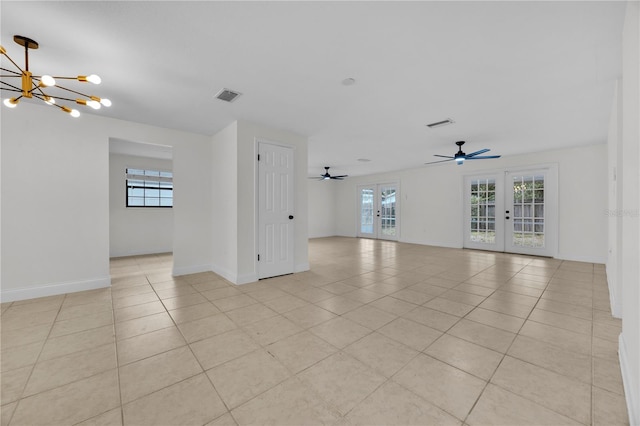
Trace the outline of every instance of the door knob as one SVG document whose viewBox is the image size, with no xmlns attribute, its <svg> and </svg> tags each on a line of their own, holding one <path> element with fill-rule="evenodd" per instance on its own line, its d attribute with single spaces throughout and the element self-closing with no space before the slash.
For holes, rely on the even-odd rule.
<svg viewBox="0 0 640 426">
<path fill-rule="evenodd" d="M 290 220 L 295 218 L 294 217 L 293 215 L 289 215 L 288 217 Z"/>
</svg>

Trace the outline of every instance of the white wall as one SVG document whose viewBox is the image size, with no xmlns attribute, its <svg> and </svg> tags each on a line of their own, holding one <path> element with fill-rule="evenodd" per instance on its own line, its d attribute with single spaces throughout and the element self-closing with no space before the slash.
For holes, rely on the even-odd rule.
<svg viewBox="0 0 640 426">
<path fill-rule="evenodd" d="M 2 208 L 1 218 L 2 238 L 1 299 L 8 301 L 108 286 L 110 282 L 109 271 L 109 154 L 108 145 L 110 137 L 133 141 L 173 146 L 174 164 L 174 273 L 197 272 L 210 269 L 211 249 L 211 205 L 209 197 L 202 197 L 203 193 L 210 193 L 210 137 L 150 126 L 88 114 L 73 119 L 51 107 L 30 104 L 26 102 L 11 110 L 3 108 L 1 176 Z"/>
<path fill-rule="evenodd" d="M 335 221 L 336 213 L 336 208 L 335 197 L 336 193 L 335 186 L 340 183 L 332 180 L 309 180 L 308 185 L 308 213 L 309 228 L 308 230 L 309 238 L 327 237 L 336 235 L 336 225 Z"/>
<path fill-rule="evenodd" d="M 376 175 L 352 178 L 336 183 L 336 235 L 356 236 L 356 186 L 369 183 L 399 182 L 401 199 L 400 214 L 400 241 L 421 244 L 449 247 L 463 247 L 463 199 L 461 193 L 464 175 L 484 170 L 508 169 L 516 167 L 554 163 L 558 163 L 559 195 L 558 212 L 559 244 L 557 258 L 604 263 L 607 257 L 607 222 L 605 212 L 607 208 L 607 146 L 602 144 L 516 156 L 505 157 L 492 161 L 468 163 L 462 166 L 445 164 Z"/>
<path fill-rule="evenodd" d="M 622 193 L 621 204 L 616 205 L 622 219 L 616 224 L 622 228 L 619 237 L 615 243 L 617 251 L 616 261 L 618 273 L 615 278 L 622 281 L 621 285 L 617 282 L 610 286 L 616 289 L 621 288 L 622 310 L 622 331 L 619 341 L 619 354 L 626 399 L 629 412 L 630 424 L 635 425 L 640 424 L 640 228 L 640 133 L 639 129 L 640 113 L 640 3 L 631 0 L 627 5 L 623 33 L 622 52 L 623 56 L 622 95 L 621 111 L 622 119 L 622 139 L 618 138 L 616 150 L 622 154 L 617 165 L 620 170 L 618 177 Z"/>
<path fill-rule="evenodd" d="M 126 208 L 126 182 L 125 169 L 132 168 L 168 171 L 172 171 L 172 161 L 161 159 L 110 153 L 109 158 L 109 231 L 110 253 L 111 257 L 170 252 L 173 250 L 173 208 Z"/>
</svg>

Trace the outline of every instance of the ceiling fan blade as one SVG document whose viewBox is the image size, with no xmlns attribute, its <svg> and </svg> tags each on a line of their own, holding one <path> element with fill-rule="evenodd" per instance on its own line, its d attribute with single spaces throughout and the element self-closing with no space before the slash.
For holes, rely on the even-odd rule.
<svg viewBox="0 0 640 426">
<path fill-rule="evenodd" d="M 501 158 L 500 157 L 502 156 L 498 155 L 494 155 L 490 156 L 477 156 L 469 158 L 466 159 L 468 160 L 485 159 Z"/>
<path fill-rule="evenodd" d="M 490 149 L 484 149 L 477 151 L 466 155 L 467 158 L 473 157 L 477 155 L 482 154 L 486 152 L 490 151 Z"/>
<path fill-rule="evenodd" d="M 451 159 L 436 161 L 424 163 L 426 165 L 430 164 L 446 162 L 455 160 L 453 159 L 455 158 L 449 158 Z"/>
<path fill-rule="evenodd" d="M 455 157 L 440 155 L 435 155 L 433 156 L 439 157 L 451 159 L 454 159 Z"/>
<path fill-rule="evenodd" d="M 349 176 L 347 175 L 340 175 L 336 176 L 332 176 L 329 178 L 334 179 L 341 179 Z"/>
</svg>

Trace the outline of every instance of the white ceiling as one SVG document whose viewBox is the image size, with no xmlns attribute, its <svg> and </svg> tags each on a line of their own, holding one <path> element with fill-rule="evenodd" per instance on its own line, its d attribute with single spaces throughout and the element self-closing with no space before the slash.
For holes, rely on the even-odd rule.
<svg viewBox="0 0 640 426">
<path fill-rule="evenodd" d="M 321 174 L 326 164 L 334 174 L 359 175 L 421 166 L 435 154 L 453 155 L 456 140 L 467 140 L 466 152 L 491 147 L 491 154 L 507 155 L 605 142 L 614 86 L 621 73 L 621 33 L 625 2 L 594 2 L 206 2 L 115 2 L 111 1 L 61 2 L 1 1 L 1 43 L 19 64 L 23 64 L 22 49 L 11 40 L 16 33 L 39 41 L 41 48 L 30 53 L 30 69 L 36 74 L 70 75 L 99 73 L 104 83 L 92 87 L 98 96 L 110 98 L 114 105 L 96 114 L 210 135 L 239 118 L 297 132 L 309 137 L 309 174 Z M 231 105 L 213 98 L 222 87 L 244 94 Z M 431 130 L 425 124 L 451 117 L 456 124 Z M 345 87 L 340 81 L 351 76 L 357 84 Z"/>
</svg>

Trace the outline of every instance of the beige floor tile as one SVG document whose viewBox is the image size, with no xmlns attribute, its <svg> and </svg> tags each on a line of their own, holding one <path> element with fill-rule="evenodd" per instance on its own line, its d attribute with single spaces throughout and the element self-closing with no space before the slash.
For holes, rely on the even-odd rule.
<svg viewBox="0 0 640 426">
<path fill-rule="evenodd" d="M 116 360 L 115 345 L 112 343 L 88 350 L 74 353 L 64 356 L 36 363 L 30 378 L 24 391 L 24 396 L 33 395 L 48 390 L 113 369 L 117 367 Z"/>
<path fill-rule="evenodd" d="M 194 343 L 190 345 L 196 357 L 204 369 L 207 370 L 256 350 L 260 347 L 252 338 L 241 329 L 235 329 Z"/>
<path fill-rule="evenodd" d="M 287 293 L 279 289 L 273 285 L 268 284 L 263 281 L 258 281 L 255 288 L 249 287 L 253 284 L 244 285 L 240 286 L 240 290 L 249 295 L 254 299 L 262 303 L 271 300 L 289 295 Z"/>
<path fill-rule="evenodd" d="M 352 321 L 342 317 L 337 317 L 313 327 L 308 330 L 337 348 L 342 348 L 354 342 L 371 333 L 373 331 Z"/>
<path fill-rule="evenodd" d="M 542 426 L 580 425 L 580 423 L 535 403 L 531 401 L 494 385 L 489 384 L 479 399 L 466 421 L 470 426 L 503 425 Z"/>
<path fill-rule="evenodd" d="M 120 368 L 120 380 L 121 396 L 123 404 L 127 403 L 156 391 L 203 372 L 198 362 L 188 347 L 184 346 L 139 361 L 128 364 Z"/>
<path fill-rule="evenodd" d="M 534 309 L 531 313 L 528 319 L 534 321 L 575 332 L 578 333 L 590 335 L 592 332 L 592 321 L 582 319 L 567 315 L 539 309 Z"/>
<path fill-rule="evenodd" d="M 521 285 L 516 283 L 509 282 L 509 283 L 504 285 L 499 288 L 499 290 L 504 291 L 510 292 L 523 295 L 528 296 L 539 298 L 542 294 L 544 290 L 537 288 L 529 287 L 525 285 Z"/>
<path fill-rule="evenodd" d="M 39 359 L 41 361 L 46 360 L 65 355 L 94 348 L 98 346 L 114 343 L 115 339 L 114 326 L 112 325 L 105 326 L 85 331 L 58 337 L 50 338 L 46 341 Z"/>
<path fill-rule="evenodd" d="M 342 315 L 363 305 L 364 304 L 343 296 L 334 296 L 336 297 L 329 298 L 316 303 L 316 305 L 337 315 Z"/>
<path fill-rule="evenodd" d="M 412 360 L 412 361 L 393 377 L 394 381 L 405 387 L 461 420 L 465 419 L 478 397 L 486 385 L 485 381 L 441 362 L 431 357 L 422 354 Z"/>
<path fill-rule="evenodd" d="M 495 371 L 503 357 L 502 354 L 486 348 L 446 334 L 444 334 L 423 352 L 428 355 L 473 375 L 485 380 L 489 380 Z"/>
<path fill-rule="evenodd" d="M 270 300 L 264 302 L 264 305 L 268 307 L 278 313 L 282 314 L 296 309 L 309 304 L 309 302 L 294 296 L 290 295 L 286 295 L 284 296 Z"/>
<path fill-rule="evenodd" d="M 113 299 L 113 308 L 115 309 L 147 303 L 159 300 L 158 297 L 155 293 L 145 293 L 136 295 Z"/>
<path fill-rule="evenodd" d="M 335 294 L 325 290 L 318 288 L 312 288 L 306 290 L 295 293 L 296 297 L 298 297 L 310 303 L 316 303 L 321 301 L 335 296 Z M 357 289 L 354 286 L 353 290 Z"/>
<path fill-rule="evenodd" d="M 195 305 L 207 302 L 207 300 L 202 294 L 198 293 L 194 293 L 163 300 L 161 301 L 167 310 L 174 310 L 183 307 Z"/>
<path fill-rule="evenodd" d="M 341 415 L 345 414 L 363 400 L 386 380 L 386 379 L 352 357 L 341 352 L 338 352 L 296 375 L 318 393 L 322 399 L 328 402 L 331 406 L 336 408 Z"/>
<path fill-rule="evenodd" d="M 41 425 L 64 424 L 74 424 L 115 408 L 120 404 L 118 387 L 117 373 L 115 369 L 44 392 L 20 400 L 13 416 L 11 423 L 17 425 Z"/>
<path fill-rule="evenodd" d="M 211 302 L 222 312 L 230 311 L 231 310 L 240 308 L 258 303 L 258 301 L 249 296 L 243 294 L 214 300 Z"/>
<path fill-rule="evenodd" d="M 334 294 L 338 295 L 356 290 L 358 287 L 350 285 L 340 282 L 336 282 L 320 287 L 324 290 Z"/>
<path fill-rule="evenodd" d="M 358 289 L 348 293 L 344 293 L 342 296 L 349 299 L 359 302 L 362 304 L 366 304 L 374 301 L 383 297 L 384 295 L 362 288 Z"/>
<path fill-rule="evenodd" d="M 516 304 L 525 306 L 532 307 L 538 302 L 539 298 L 505 291 L 499 289 L 491 295 L 487 300 L 493 300 L 507 302 L 511 304 Z"/>
<path fill-rule="evenodd" d="M 220 313 L 215 315 L 210 316 L 192 321 L 178 324 L 178 328 L 188 342 L 191 343 L 219 334 L 235 329 L 237 326 L 224 314 Z"/>
<path fill-rule="evenodd" d="M 399 316 L 404 314 L 416 308 L 417 303 L 411 303 L 389 296 L 387 296 L 380 299 L 374 301 L 369 304 L 371 306 L 392 314 Z"/>
<path fill-rule="evenodd" d="M 114 299 L 117 298 L 128 297 L 148 293 L 153 293 L 155 289 L 148 284 L 141 285 L 133 286 L 121 288 L 116 288 L 112 289 L 112 296 Z"/>
<path fill-rule="evenodd" d="M 354 343 L 346 347 L 344 351 L 354 357 L 380 374 L 386 377 L 391 377 L 417 355 L 418 351 L 410 348 L 381 334 L 375 332 L 366 336 Z"/>
<path fill-rule="evenodd" d="M 112 311 L 104 311 L 94 314 L 67 320 L 59 321 L 55 322 L 51 331 L 50 337 L 56 337 L 101 327 L 113 324 L 114 320 Z"/>
<path fill-rule="evenodd" d="M 340 418 L 337 412 L 319 398 L 311 388 L 296 377 L 292 377 L 232 411 L 232 415 L 237 419 L 239 424 L 246 425 L 263 425 L 267 424 L 278 425 L 319 425 L 332 424 Z"/>
<path fill-rule="evenodd" d="M 177 328 L 171 327 L 130 338 L 118 342 L 117 346 L 118 362 L 120 366 L 146 358 L 187 344 Z"/>
<path fill-rule="evenodd" d="M 17 406 L 17 402 L 13 402 L 2 406 L 0 408 L 0 425 L 3 426 L 8 426 L 10 421 Z"/>
<path fill-rule="evenodd" d="M 3 349 L 0 354 L 0 359 L 1 371 L 4 372 L 16 369 L 34 364 L 38 358 L 43 347 L 43 343 L 38 342 L 6 349 Z"/>
<path fill-rule="evenodd" d="M 610 360 L 598 358 L 593 358 L 593 385 L 602 388 L 606 390 L 620 395 L 624 395 L 624 392 L 620 367 L 618 360 Z"/>
<path fill-rule="evenodd" d="M 571 304 L 556 301 L 549 299 L 541 299 L 536 306 L 537 308 L 554 312 L 568 315 L 588 320 L 592 320 L 593 316 L 592 309 L 587 307 Z"/>
<path fill-rule="evenodd" d="M 508 352 L 509 355 L 516 358 L 578 380 L 585 383 L 591 384 L 592 361 L 590 356 L 567 351 L 553 345 L 521 335 L 516 338 Z"/>
<path fill-rule="evenodd" d="M 65 294 L 60 296 L 54 296 L 13 302 L 10 307 L 9 306 L 5 312 L 11 316 L 16 315 L 26 315 L 49 311 L 57 311 L 62 305 L 65 298 Z"/>
<path fill-rule="evenodd" d="M 370 305 L 366 305 L 344 314 L 344 317 L 373 330 L 376 330 L 397 318 L 397 316 L 384 311 Z"/>
<path fill-rule="evenodd" d="M 451 335 L 485 347 L 501 353 L 505 353 L 509 347 L 516 335 L 506 331 L 471 321 L 463 319 L 451 328 L 447 333 Z"/>
<path fill-rule="evenodd" d="M 213 420 L 205 425 L 206 426 L 237 426 L 237 424 L 232 415 L 228 412 Z"/>
<path fill-rule="evenodd" d="M 492 294 L 495 290 L 485 287 L 475 285 L 466 283 L 462 283 L 455 287 L 454 286 L 454 290 L 456 290 L 468 293 L 486 297 Z"/>
<path fill-rule="evenodd" d="M 265 320 L 252 323 L 244 327 L 245 332 L 261 345 L 265 346 L 283 339 L 287 337 L 303 331 L 303 329 L 280 314 L 266 319 Z"/>
<path fill-rule="evenodd" d="M 533 305 L 530 306 L 514 303 L 507 301 L 489 298 L 477 306 L 481 308 L 497 312 L 504 314 L 518 317 L 523 319 L 527 318 L 531 311 L 532 311 Z"/>
<path fill-rule="evenodd" d="M 207 374 L 228 408 L 233 409 L 282 382 L 290 377 L 290 373 L 265 350 L 261 349 L 208 370 Z"/>
<path fill-rule="evenodd" d="M 457 322 L 461 319 L 459 317 L 425 307 L 420 306 L 406 313 L 402 317 L 441 331 L 446 331 Z"/>
<path fill-rule="evenodd" d="M 461 425 L 459 420 L 413 393 L 393 382 L 389 381 L 375 391 L 353 409 L 346 417 L 349 425 L 390 425 L 394 424 L 405 425 Z"/>
<path fill-rule="evenodd" d="M 226 410 L 212 385 L 203 373 L 153 393 L 123 406 L 124 425 L 131 425 L 140 426 L 145 425 L 154 426 L 159 425 L 192 424 L 202 425 L 224 414 Z"/>
<path fill-rule="evenodd" d="M 176 324 L 183 324 L 181 323 L 192 321 L 210 316 L 220 313 L 220 310 L 211 303 L 207 301 L 207 302 L 184 307 L 169 311 L 169 313 Z"/>
<path fill-rule="evenodd" d="M 3 372 L 0 378 L 0 405 L 5 406 L 5 405 L 18 400 L 22 395 L 24 389 L 32 370 L 32 366 L 29 366 L 5 372 Z"/>
<path fill-rule="evenodd" d="M 621 325 L 611 325 L 606 323 L 598 322 L 593 322 L 593 336 L 613 342 L 617 343 L 619 341 L 619 337 L 621 333 Z"/>
<path fill-rule="evenodd" d="M 521 329 L 520 334 L 557 346 L 563 349 L 587 355 L 591 355 L 591 336 L 572 332 L 567 330 L 531 321 L 527 321 Z"/>
<path fill-rule="evenodd" d="M 165 311 L 161 313 L 155 314 L 139 318 L 121 322 L 115 323 L 116 339 L 120 340 L 132 337 L 165 328 L 172 327 L 174 324 L 171 318 Z"/>
<path fill-rule="evenodd" d="M 266 348 L 269 353 L 273 355 L 288 369 L 293 373 L 297 373 L 313 365 L 336 352 L 336 348 L 308 331 L 306 331 L 289 337 L 270 345 Z"/>
<path fill-rule="evenodd" d="M 197 293 L 197 290 L 192 287 L 193 286 L 186 284 L 181 285 L 168 288 L 160 289 L 154 286 L 156 293 L 161 300 L 164 300 L 182 296 L 186 296 L 192 294 Z"/>
<path fill-rule="evenodd" d="M 50 310 L 42 312 L 22 312 L 12 311 L 10 307 L 2 316 L 2 330 L 5 331 L 28 328 L 40 325 L 52 325 L 58 314 L 58 310 Z"/>
<path fill-rule="evenodd" d="M 404 318 L 399 318 L 378 329 L 378 332 L 409 347 L 418 351 L 422 351 L 440 336 L 442 332 Z"/>
<path fill-rule="evenodd" d="M 262 321 L 277 315 L 277 313 L 264 305 L 260 303 L 228 311 L 226 314 L 235 324 L 241 327 L 255 322 Z"/>
<path fill-rule="evenodd" d="M 440 295 L 440 297 L 446 299 L 461 303 L 468 305 L 476 306 L 486 299 L 486 297 L 452 289 Z"/>
<path fill-rule="evenodd" d="M 425 282 L 421 282 L 406 288 L 413 291 L 422 292 L 434 297 L 434 298 L 448 291 L 448 288 L 442 287 Z M 490 290 L 491 292 L 494 290 Z"/>
<path fill-rule="evenodd" d="M 307 305 L 285 313 L 284 316 L 304 329 L 309 328 L 336 317 L 336 315 L 330 312 L 313 305 Z"/>
<path fill-rule="evenodd" d="M 618 360 L 618 343 L 607 340 L 601 339 L 597 337 L 592 337 L 592 356 L 612 360 Z"/>
<path fill-rule="evenodd" d="M 524 323 L 525 319 L 478 307 L 468 314 L 465 318 L 479 323 L 514 333 L 518 332 Z"/>
<path fill-rule="evenodd" d="M 108 411 L 99 415 L 86 420 L 77 424 L 77 426 L 122 426 L 122 411 L 120 407 Z"/>
<path fill-rule="evenodd" d="M 427 293 L 405 288 L 405 289 L 396 292 L 391 294 L 390 296 L 396 299 L 398 299 L 414 304 L 420 305 L 436 297 L 437 296 L 427 294 Z"/>
<path fill-rule="evenodd" d="M 462 317 L 474 309 L 474 306 L 454 301 L 440 297 L 438 297 L 426 303 L 422 306 L 460 317 Z"/>
<path fill-rule="evenodd" d="M 113 310 L 113 312 L 116 322 L 120 322 L 142 317 L 149 315 L 160 313 L 165 311 L 164 305 L 159 301 L 156 301 L 147 303 Z"/>
<path fill-rule="evenodd" d="M 214 280 L 212 281 L 207 281 L 196 283 L 192 283 L 191 286 L 198 291 L 203 293 L 209 291 L 217 289 L 224 288 L 228 286 L 227 282 L 223 280 Z"/>
<path fill-rule="evenodd" d="M 601 389 L 597 387 L 593 387 L 592 399 L 593 409 L 593 419 L 592 421 L 594 426 L 600 426 L 629 425 L 629 420 L 626 403 L 624 396 Z"/>
<path fill-rule="evenodd" d="M 543 368 L 506 356 L 491 380 L 494 384 L 582 423 L 589 424 L 591 420 L 591 386 Z"/>
<path fill-rule="evenodd" d="M 3 349 L 30 344 L 31 343 L 44 342 L 52 328 L 50 324 L 43 325 L 39 325 L 30 327 L 15 329 L 7 329 L 9 330 L 2 329 L 0 342 Z"/>
</svg>

